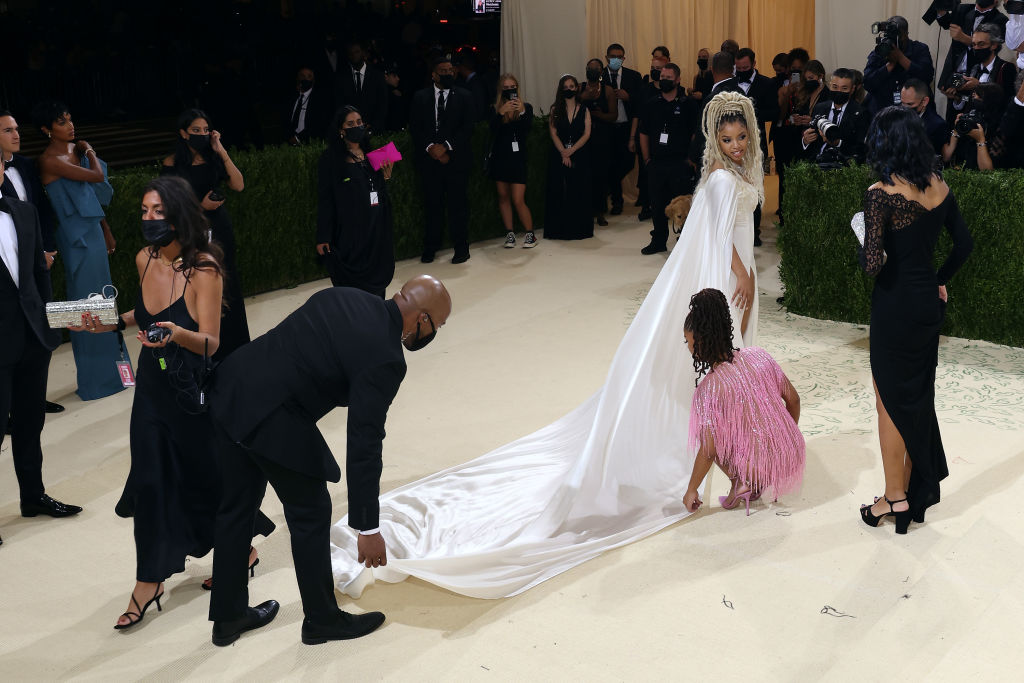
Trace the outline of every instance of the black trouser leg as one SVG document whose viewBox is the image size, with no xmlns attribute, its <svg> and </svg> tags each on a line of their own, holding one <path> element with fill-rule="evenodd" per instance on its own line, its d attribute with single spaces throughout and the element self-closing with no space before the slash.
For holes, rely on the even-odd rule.
<svg viewBox="0 0 1024 683">
<path fill-rule="evenodd" d="M 425 163 L 420 169 L 421 182 L 423 187 L 426 215 L 424 219 L 425 227 L 423 254 L 432 256 L 440 247 L 442 236 L 442 226 L 444 214 L 444 189 L 442 165 Z"/>
<path fill-rule="evenodd" d="M 41 475 L 42 457 L 40 438 L 45 419 L 45 398 L 51 352 L 41 345 L 26 326 L 25 331 L 25 346 L 20 358 L 14 364 L 0 367 L 0 445 L 6 434 L 9 415 L 11 422 L 11 449 L 22 502 L 36 501 L 44 494 L 44 488 Z"/>
<path fill-rule="evenodd" d="M 665 209 L 674 198 L 681 195 L 692 193 L 691 182 L 691 175 L 685 162 L 653 160 L 648 166 L 648 185 L 651 198 L 652 224 L 651 237 L 651 244 L 662 246 L 666 245 L 668 237 L 668 220 L 665 214 Z"/>
<path fill-rule="evenodd" d="M 636 142 L 638 170 L 638 200 L 642 209 L 650 209 L 651 204 L 649 188 L 648 172 L 647 167 L 639 153 L 639 141 Z"/>
<path fill-rule="evenodd" d="M 760 224 L 762 216 L 762 207 L 759 203 L 754 212 L 754 229 L 755 241 L 759 240 L 761 232 L 760 229 Z"/>
<path fill-rule="evenodd" d="M 609 190 L 613 207 L 617 206 L 621 207 L 623 203 L 622 181 L 632 168 L 633 162 L 633 153 L 629 151 L 628 147 L 630 124 L 627 122 L 614 124 L 612 130 L 612 136 L 610 152 L 609 175 Z"/>
<path fill-rule="evenodd" d="M 468 231 L 469 213 L 468 190 L 469 173 L 459 170 L 446 171 L 444 175 L 444 187 L 445 203 L 448 209 L 449 229 L 456 255 L 468 251 Z"/>
</svg>

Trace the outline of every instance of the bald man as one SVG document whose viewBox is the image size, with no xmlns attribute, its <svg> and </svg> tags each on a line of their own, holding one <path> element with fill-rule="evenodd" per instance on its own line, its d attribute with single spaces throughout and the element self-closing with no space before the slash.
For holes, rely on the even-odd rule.
<svg viewBox="0 0 1024 683">
<path fill-rule="evenodd" d="M 248 602 L 248 559 L 255 515 L 269 482 L 281 500 L 291 536 L 292 552 L 303 609 L 302 642 L 308 644 L 361 637 L 376 629 L 385 619 L 379 611 L 355 616 L 340 610 L 335 599 L 329 536 L 332 506 L 326 483 L 340 481 L 340 468 L 315 423 L 336 407 L 348 406 L 346 471 L 349 524 L 359 531 L 359 561 L 373 568 L 387 563 L 386 547 L 379 530 L 379 494 L 385 419 L 407 369 L 403 349 L 415 351 L 427 345 L 451 315 L 451 299 L 442 282 L 424 274 L 409 281 L 388 301 L 359 290 L 340 286 L 318 292 L 276 327 L 235 352 L 217 368 L 210 392 L 209 411 L 221 439 L 219 456 L 225 485 L 218 513 L 209 619 L 213 621 L 212 642 L 220 647 L 236 641 L 242 633 L 272 622 L 280 606 L 273 599 L 251 608 Z"/>
</svg>

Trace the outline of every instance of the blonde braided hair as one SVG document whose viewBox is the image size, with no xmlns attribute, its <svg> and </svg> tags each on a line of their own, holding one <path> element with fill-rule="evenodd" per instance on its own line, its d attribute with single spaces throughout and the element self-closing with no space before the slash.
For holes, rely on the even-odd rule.
<svg viewBox="0 0 1024 683">
<path fill-rule="evenodd" d="M 723 92 L 715 96 L 704 109 L 702 124 L 702 130 L 706 140 L 701 177 L 698 190 L 702 188 L 707 181 L 713 166 L 717 163 L 729 172 L 752 184 L 758 192 L 759 202 L 764 203 L 764 183 L 763 154 L 760 141 L 760 133 L 752 100 L 744 95 L 733 92 Z M 746 127 L 748 138 L 748 146 L 742 160 L 742 168 L 738 169 L 733 161 L 723 153 L 718 141 L 718 132 L 723 123 L 733 122 L 740 122 Z"/>
</svg>

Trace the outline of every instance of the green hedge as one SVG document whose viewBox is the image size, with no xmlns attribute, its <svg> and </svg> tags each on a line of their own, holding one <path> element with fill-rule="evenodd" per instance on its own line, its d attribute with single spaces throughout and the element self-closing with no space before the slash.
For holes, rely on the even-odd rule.
<svg viewBox="0 0 1024 683">
<path fill-rule="evenodd" d="M 247 296 L 327 277 L 314 252 L 317 193 L 317 165 L 325 143 L 295 148 L 283 146 L 231 153 L 233 159 L 245 177 L 245 191 L 238 193 L 227 191 L 227 206 L 235 230 L 239 273 Z M 159 173 L 159 159 L 150 165 L 112 170 L 109 176 L 115 195 L 106 215 L 119 245 L 110 262 L 112 279 L 119 290 L 119 311 L 133 307 L 139 284 L 133 257 L 143 245 L 140 228 L 140 204 L 143 187 Z M 396 259 L 418 256 L 422 250 L 424 200 L 412 161 L 411 136 L 405 132 L 372 139 L 373 148 L 393 140 L 405 159 L 396 165 L 388 189 L 394 205 L 394 238 Z M 480 164 L 490 140 L 486 123 L 477 124 L 473 140 L 476 163 L 469 182 L 470 221 L 469 234 L 471 243 L 505 235 L 498 209 L 495 184 L 485 175 Z M 528 142 L 529 162 L 527 201 L 538 228 L 543 220 L 547 162 L 550 143 L 545 120 L 537 119 Z M 65 290 L 63 267 L 58 261 L 53 270 L 55 299 L 63 298 Z"/>
<path fill-rule="evenodd" d="M 869 167 L 861 166 L 826 172 L 806 163 L 787 169 L 784 205 L 785 224 L 780 230 L 778 245 L 781 254 L 780 275 L 785 288 L 785 305 L 791 312 L 823 319 L 861 323 L 869 322 L 872 279 L 859 269 L 857 240 L 849 227 L 851 217 L 862 208 L 865 191 L 876 179 Z M 983 172 L 950 170 L 944 174 L 974 238 L 974 253 L 949 284 L 950 299 L 943 334 L 1024 347 L 1024 308 L 1021 304 L 1021 293 L 1024 289 L 1024 171 Z M 948 234 L 944 230 L 936 253 L 936 266 L 944 260 L 952 245 Z"/>
</svg>

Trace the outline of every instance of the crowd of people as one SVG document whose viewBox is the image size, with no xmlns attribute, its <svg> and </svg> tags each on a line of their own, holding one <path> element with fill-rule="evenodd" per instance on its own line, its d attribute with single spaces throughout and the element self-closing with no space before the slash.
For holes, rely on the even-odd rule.
<svg viewBox="0 0 1024 683">
<path fill-rule="evenodd" d="M 625 177 L 638 167 L 640 217 L 653 220 L 644 256 L 668 251 L 666 207 L 677 196 L 694 196 L 682 235 L 620 346 L 603 391 L 553 430 L 578 435 L 554 444 L 545 430 L 487 456 L 500 462 L 532 448 L 571 464 L 573 486 L 541 486 L 518 467 L 517 505 L 534 498 L 536 511 L 521 516 L 531 542 L 545 541 L 545 565 L 524 569 L 520 540 L 493 548 L 473 532 L 488 519 L 502 520 L 509 502 L 498 497 L 477 511 L 480 518 L 440 540 L 418 527 L 406 555 L 496 562 L 488 582 L 513 595 L 558 572 L 633 534 L 636 539 L 665 525 L 664 502 L 674 496 L 692 513 L 700 507 L 700 484 L 715 461 L 733 482 L 724 507 L 790 492 L 802 478 L 805 448 L 799 429 L 800 396 L 777 363 L 756 345 L 758 304 L 754 258 L 771 143 L 783 185 L 786 164 L 805 159 L 826 167 L 851 161 L 868 162 L 882 180 L 865 193 L 863 268 L 878 279 L 872 299 L 871 350 L 885 491 L 859 514 L 872 527 L 891 514 L 901 534 L 939 500 L 939 482 L 948 474 L 933 402 L 936 353 L 950 279 L 968 257 L 973 243 L 954 198 L 940 176 L 944 162 L 983 169 L 1020 165 L 1024 77 L 995 55 L 1003 45 L 1024 49 L 1020 15 L 1009 20 L 987 0 L 957 11 L 948 24 L 952 38 L 966 47 L 951 52 L 938 83 L 951 102 L 944 118 L 931 99 L 932 61 L 927 45 L 910 39 L 905 18 L 892 17 L 893 40 L 872 52 L 863 71 L 840 67 L 829 71 L 800 47 L 772 59 L 774 78 L 758 73 L 756 52 L 731 40 L 697 53 L 698 74 L 688 92 L 667 46 L 654 47 L 647 75 L 627 68 L 625 47 L 617 43 L 585 64 L 584 78 L 562 75 L 550 106 L 545 239 L 584 239 L 624 209 Z M 352 42 L 328 89 L 312 65 L 297 71 L 295 99 L 287 113 L 290 143 L 302 144 L 322 130 L 329 144 L 320 161 L 315 246 L 333 282 L 267 334 L 251 340 L 235 257 L 235 242 L 222 191 L 244 192 L 244 179 L 207 112 L 188 108 L 178 120 L 176 146 L 141 195 L 143 247 L 136 255 L 140 288 L 134 307 L 111 323 L 90 312 L 70 328 L 80 398 L 94 400 L 135 386 L 131 422 L 131 470 L 115 512 L 134 519 L 137 580 L 115 629 L 137 625 L 185 561 L 216 548 L 210 613 L 214 644 L 225 645 L 275 618 L 276 601 L 249 608 L 246 582 L 259 560 L 251 540 L 275 527 L 258 509 L 269 482 L 284 503 L 305 616 L 301 636 L 307 644 L 365 635 L 383 623 L 383 615 L 342 613 L 333 596 L 329 482 L 342 473 L 315 423 L 336 406 L 349 406 L 347 457 L 349 567 L 377 567 L 387 564 L 382 505 L 394 506 L 387 520 L 404 519 L 398 499 L 378 500 L 385 417 L 405 375 L 405 354 L 430 344 L 453 310 L 445 285 L 430 276 L 416 277 L 385 301 L 395 270 L 392 228 L 391 163 L 370 164 L 368 134 L 389 128 L 395 85 L 368 63 L 361 45 Z M 41 475 L 47 367 L 60 336 L 48 327 L 43 304 L 51 298 L 49 270 L 59 253 L 67 273 L 68 298 L 79 299 L 112 283 L 107 259 L 118 243 L 102 212 L 112 194 L 104 163 L 88 142 L 77 138 L 70 111 L 58 101 L 35 105 L 31 123 L 50 140 L 35 164 L 19 155 L 19 122 L 0 111 L 0 258 L 0 425 L 11 432 L 23 515 L 70 516 L 82 509 L 47 497 Z M 470 56 L 437 54 L 431 62 L 430 84 L 408 98 L 407 119 L 427 206 L 421 262 L 432 262 L 441 246 L 445 216 L 457 264 L 469 261 L 467 187 L 474 165 L 470 133 L 484 119 L 492 129 L 487 171 L 496 184 L 507 249 L 516 246 L 515 218 L 524 226 L 523 248 L 537 246 L 536 225 L 524 198 L 534 111 L 514 74 L 500 75 L 489 89 Z M 460 469 L 425 481 L 417 505 L 443 505 L 451 488 L 470 486 Z M 609 520 L 607 528 L 586 528 L 589 556 L 578 555 L 569 519 Z M 605 507 L 620 476 L 651 496 Z M 932 267 L 937 234 L 946 227 L 955 247 L 938 272 Z M 142 349 L 132 374 L 121 333 L 135 326 Z M 639 474 L 631 464 L 642 432 L 646 451 L 662 463 Z M 452 586 L 479 589 L 455 560 L 444 563 Z M 666 390 L 635 378 L 655 373 L 687 379 Z M 516 575 L 502 584 L 504 552 Z M 683 332 L 691 354 L 679 362 Z M 553 502 L 533 489 L 566 497 Z M 402 495 L 417 497 L 415 482 Z"/>
</svg>

